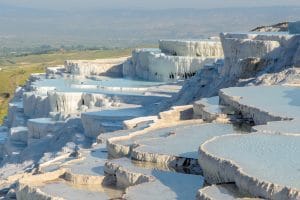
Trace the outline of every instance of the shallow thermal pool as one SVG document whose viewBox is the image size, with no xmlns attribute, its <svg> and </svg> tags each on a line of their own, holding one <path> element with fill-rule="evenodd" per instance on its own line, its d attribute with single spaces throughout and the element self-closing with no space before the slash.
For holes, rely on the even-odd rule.
<svg viewBox="0 0 300 200">
<path fill-rule="evenodd" d="M 143 139 L 143 136 L 139 136 L 136 141 L 136 143 L 142 145 L 135 149 L 136 151 L 153 153 L 171 155 L 184 157 L 198 159 L 198 149 L 201 144 L 210 139 L 214 137 L 229 134 L 237 133 L 233 125 L 229 124 L 208 123 L 210 124 L 202 124 L 186 125 L 178 126 L 171 128 L 161 129 L 156 131 L 150 132 L 152 138 L 147 137 L 147 133 Z M 165 137 L 157 137 L 165 135 Z"/>
<path fill-rule="evenodd" d="M 279 121 L 268 122 L 266 125 L 262 125 L 254 126 L 253 128 L 254 130 L 259 131 L 266 133 L 287 133 L 296 134 L 300 134 L 300 120 L 298 119 L 295 120 Z"/>
<path fill-rule="evenodd" d="M 54 196 L 61 197 L 68 200 L 83 200 L 81 199 L 90 200 L 99 199 L 99 200 L 103 199 L 103 200 L 116 198 L 120 198 L 122 195 L 123 190 L 120 190 L 112 188 L 99 185 L 90 186 L 78 185 L 74 185 L 62 180 L 48 183 L 40 187 L 41 191 L 51 195 Z"/>
<path fill-rule="evenodd" d="M 161 170 L 154 167 L 148 167 L 144 168 L 133 163 L 127 158 L 122 158 L 118 159 L 109 161 L 116 165 L 121 167 L 123 171 L 130 172 L 139 173 L 154 177 L 157 180 L 151 182 L 137 185 L 129 188 L 127 196 L 132 197 L 129 199 L 183 199 L 193 199 L 198 189 L 202 188 L 204 183 L 204 178 L 199 175 L 195 175 L 185 174 L 167 171 Z M 162 192 L 164 193 L 164 196 L 161 196 Z"/>
<path fill-rule="evenodd" d="M 260 109 L 260 110 L 265 111 L 274 115 L 282 117 L 295 118 L 300 118 L 300 87 L 280 86 L 253 86 L 249 87 L 237 87 L 222 89 L 225 94 L 231 96 L 242 97 L 238 100 L 241 104 L 245 105 Z"/>
<path fill-rule="evenodd" d="M 43 78 L 34 82 L 33 83 L 34 86 L 41 87 L 56 87 L 57 90 L 66 90 L 71 88 L 75 85 L 83 85 L 98 86 L 99 88 L 104 87 L 117 87 L 138 88 L 142 88 L 147 87 L 156 86 L 164 84 L 163 82 L 151 82 L 147 81 L 137 80 L 122 78 L 114 78 L 101 76 L 96 78 L 98 79 L 96 80 L 86 78 L 74 77 L 68 77 L 53 79 L 49 79 Z M 73 88 L 74 89 L 78 88 L 76 87 L 77 88 Z"/>
<path fill-rule="evenodd" d="M 266 181 L 280 185 L 300 189 L 300 136 L 287 135 L 267 134 L 257 133 L 259 134 L 232 135 L 219 137 L 203 145 L 202 149 L 206 152 L 218 158 L 232 161 L 242 169 L 242 172 L 252 177 L 258 178 L 260 180 Z"/>
</svg>

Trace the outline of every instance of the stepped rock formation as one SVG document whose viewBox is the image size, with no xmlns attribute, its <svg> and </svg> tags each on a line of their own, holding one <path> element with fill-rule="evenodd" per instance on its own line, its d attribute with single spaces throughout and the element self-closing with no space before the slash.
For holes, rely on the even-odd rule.
<svg viewBox="0 0 300 200">
<path fill-rule="evenodd" d="M 223 50 L 220 41 L 210 40 L 190 41 L 168 40 L 159 40 L 159 49 L 138 49 L 133 52 L 132 58 L 127 61 L 123 66 L 123 74 L 127 77 L 138 77 L 145 80 L 158 81 L 170 81 L 174 80 L 187 79 L 195 75 L 196 71 L 203 68 L 204 65 L 214 63 L 219 58 L 223 58 Z"/>
<path fill-rule="evenodd" d="M 119 77 L 122 76 L 122 66 L 123 62 L 128 58 L 126 57 L 122 58 L 114 59 L 101 59 L 92 61 L 86 60 L 69 60 L 65 61 L 65 69 L 67 73 L 70 73 L 76 75 L 88 76 L 97 75 L 102 75 L 115 76 Z"/>
<path fill-rule="evenodd" d="M 175 40 L 159 40 L 159 49 L 135 49 L 130 58 L 103 59 L 91 61 L 66 61 L 64 66 L 47 67 L 45 74 L 32 74 L 25 86 L 16 89 L 16 93 L 9 105 L 9 112 L 4 124 L 0 128 L 0 198 L 28 200 L 35 199 L 186 199 L 212 200 L 227 199 L 300 199 L 299 171 L 298 167 L 300 163 L 299 155 L 300 79 L 299 68 L 300 36 L 295 34 L 300 26 L 296 23 L 289 23 L 290 33 L 273 31 L 286 31 L 286 23 L 260 28 L 248 33 L 221 33 L 219 39 L 193 41 Z"/>
</svg>

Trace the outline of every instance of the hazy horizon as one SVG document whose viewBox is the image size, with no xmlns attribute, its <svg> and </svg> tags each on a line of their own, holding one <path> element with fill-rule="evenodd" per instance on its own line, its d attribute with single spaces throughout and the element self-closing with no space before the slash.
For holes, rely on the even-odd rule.
<svg viewBox="0 0 300 200">
<path fill-rule="evenodd" d="M 181 1 L 177 0 L 165 0 L 161 2 L 157 0 L 144 2 L 139 0 L 113 0 L 103 2 L 94 0 L 87 0 L 83 2 L 78 0 L 66 1 L 60 1 L 56 0 L 50 1 L 22 0 L 0 0 L 0 24 L 1 28 L 0 37 L 0 52 L 12 52 L 19 49 L 26 49 L 43 45 L 48 45 L 59 47 L 62 45 L 81 45 L 91 47 L 132 47 L 143 44 L 156 44 L 158 39 L 168 38 L 175 39 L 198 39 L 217 35 L 221 32 L 240 31 L 248 31 L 258 26 L 267 25 L 284 21 L 292 21 L 300 19 L 300 1 L 288 0 L 283 3 L 278 0 L 269 2 L 229 0 L 222 4 L 218 4 L 216 0 L 206 0 L 202 1 L 196 0 Z"/>
<path fill-rule="evenodd" d="M 111 1 L 87 0 L 84 1 L 80 0 L 46 0 L 42 1 L 38 0 L 0 0 L 0 3 L 12 6 L 40 9 L 67 10 L 83 10 L 106 9 L 160 9 L 183 8 L 206 9 L 218 8 L 235 7 L 262 7 L 269 6 L 267 7 L 276 6 L 300 6 L 300 0 L 284 0 L 286 1 L 278 0 L 267 1 L 255 0 L 228 0 L 221 2 L 218 0 L 189 0 L 185 1 L 179 0 L 162 0 L 164 1 L 156 0 L 147 1 L 135 0 L 109 0 Z"/>
</svg>

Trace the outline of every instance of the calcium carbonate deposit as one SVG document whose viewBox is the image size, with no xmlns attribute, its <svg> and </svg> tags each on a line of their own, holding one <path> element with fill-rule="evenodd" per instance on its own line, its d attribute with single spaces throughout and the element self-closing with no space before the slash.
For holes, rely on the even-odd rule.
<svg viewBox="0 0 300 200">
<path fill-rule="evenodd" d="M 182 200 L 191 199 L 208 200 L 241 199 L 300 199 L 299 169 L 300 161 L 300 86 L 300 49 L 299 22 L 292 22 L 287 29 L 287 24 L 258 28 L 259 32 L 229 33 L 221 33 L 219 38 L 203 40 L 159 40 L 159 49 L 135 49 L 131 57 L 93 60 L 67 60 L 62 66 L 48 67 L 44 74 L 32 74 L 25 85 L 16 89 L 15 95 L 9 104 L 9 111 L 4 123 L 0 127 L 0 199 L 36 200 L 41 199 L 129 199 L 136 200 L 145 199 L 154 200 L 159 199 Z M 290 32 L 274 32 L 281 30 Z"/>
</svg>

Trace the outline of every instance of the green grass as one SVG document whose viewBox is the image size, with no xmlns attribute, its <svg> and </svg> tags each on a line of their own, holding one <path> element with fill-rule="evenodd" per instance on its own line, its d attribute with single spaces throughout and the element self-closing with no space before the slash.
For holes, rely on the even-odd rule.
<svg viewBox="0 0 300 200">
<path fill-rule="evenodd" d="M 14 66 L 16 67 L 32 65 L 47 66 L 54 65 L 63 64 L 64 61 L 68 59 L 94 59 L 109 58 L 116 57 L 127 56 L 131 54 L 132 49 L 118 49 L 114 50 L 106 50 L 84 51 L 80 51 L 60 52 L 56 52 L 45 54 L 36 55 L 20 56 L 4 57 L 0 58 L 0 68 Z"/>
<path fill-rule="evenodd" d="M 37 55 L 19 56 L 4 57 L 0 58 L 0 67 L 2 70 L 0 71 L 0 124 L 2 124 L 4 118 L 7 114 L 8 104 L 14 94 L 16 87 L 24 85 L 30 74 L 44 72 L 45 67 L 49 66 L 62 65 L 65 60 L 72 59 L 94 59 L 109 58 L 127 56 L 131 54 L 132 49 L 117 49 L 115 50 L 106 50 L 84 51 L 58 52 Z M 1 94 L 9 94 L 9 98 L 5 97 Z"/>
</svg>

